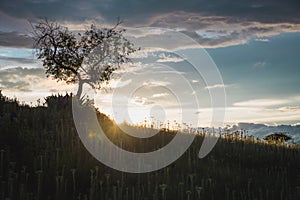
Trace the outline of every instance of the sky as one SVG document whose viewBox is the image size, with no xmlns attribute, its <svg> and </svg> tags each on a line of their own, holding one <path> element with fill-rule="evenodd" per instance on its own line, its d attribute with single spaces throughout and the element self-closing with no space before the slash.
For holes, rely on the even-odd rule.
<svg viewBox="0 0 300 200">
<path fill-rule="evenodd" d="M 126 103 L 131 121 L 136 124 L 148 116 L 148 120 L 173 120 L 189 122 L 195 119 L 199 120 L 198 125 L 209 126 L 212 114 L 212 107 L 209 93 L 221 89 L 226 91 L 226 107 L 225 124 L 234 124 L 243 122 L 250 123 L 258 123 L 270 125 L 295 125 L 300 123 L 300 56 L 300 2 L 296 0 L 243 0 L 239 1 L 227 0 L 188 0 L 184 1 L 172 0 L 130 0 L 126 1 L 116 0 L 89 0 L 85 1 L 69 0 L 64 1 L 56 0 L 2 0 L 0 10 L 0 88 L 5 96 L 17 97 L 20 101 L 35 105 L 37 99 L 42 99 L 50 94 L 70 92 L 74 90 L 73 86 L 47 78 L 41 64 L 34 55 L 33 43 L 30 23 L 35 23 L 44 18 L 56 21 L 74 31 L 81 31 L 87 28 L 92 22 L 101 27 L 113 26 L 119 16 L 123 22 L 122 26 L 128 30 L 128 37 L 150 44 L 159 44 L 160 40 L 171 38 L 178 33 L 192 39 L 198 45 L 189 45 L 182 39 L 169 47 L 168 52 L 153 48 L 135 56 L 133 65 L 124 67 L 121 78 L 116 78 L 111 81 L 110 90 L 100 91 L 97 96 L 100 109 L 116 118 L 120 123 L 123 119 L 121 115 L 125 108 L 118 104 Z M 192 55 L 196 58 L 205 51 L 212 61 L 210 64 L 216 66 L 223 80 L 223 84 L 206 85 L 205 78 L 198 75 L 184 57 L 178 56 L 179 52 Z M 134 29 L 138 27 L 154 27 L 151 29 Z M 172 36 L 165 28 L 174 32 Z M 151 118 L 155 114 L 156 119 Z"/>
</svg>

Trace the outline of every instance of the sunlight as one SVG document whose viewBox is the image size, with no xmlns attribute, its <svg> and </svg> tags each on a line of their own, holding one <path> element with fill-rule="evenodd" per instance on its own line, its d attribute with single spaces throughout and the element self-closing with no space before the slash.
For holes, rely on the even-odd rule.
<svg viewBox="0 0 300 200">
<path fill-rule="evenodd" d="M 167 124 L 167 120 L 172 121 L 180 121 L 181 117 L 177 114 L 179 116 L 176 116 L 176 110 L 178 111 L 178 109 L 172 110 L 173 109 L 164 109 L 160 105 L 156 105 L 142 108 L 137 106 L 128 108 L 127 113 L 121 112 L 120 112 L 115 111 L 114 113 L 112 108 L 104 107 L 102 107 L 98 105 L 96 105 L 101 111 L 102 112 L 110 116 L 116 123 L 120 124 L 124 122 L 131 124 L 144 126 L 145 124 L 150 126 L 157 127 L 161 126 L 161 124 Z M 120 108 L 119 109 L 113 109 L 115 110 L 120 110 L 124 111 L 124 109 Z"/>
</svg>

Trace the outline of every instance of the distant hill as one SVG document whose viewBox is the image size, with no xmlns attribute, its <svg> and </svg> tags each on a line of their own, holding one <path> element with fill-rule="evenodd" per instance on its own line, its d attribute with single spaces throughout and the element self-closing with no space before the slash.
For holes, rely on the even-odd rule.
<svg viewBox="0 0 300 200">
<path fill-rule="evenodd" d="M 272 126 L 268 126 L 263 124 L 245 123 L 237 123 L 239 124 L 233 126 L 229 128 L 231 131 L 242 130 L 240 129 L 247 130 L 249 135 L 253 135 L 256 139 L 257 137 L 262 139 L 266 137 L 268 135 L 272 134 L 276 132 L 284 132 L 288 134 L 292 137 L 293 141 L 297 143 L 300 143 L 300 125 L 284 125 Z"/>
</svg>

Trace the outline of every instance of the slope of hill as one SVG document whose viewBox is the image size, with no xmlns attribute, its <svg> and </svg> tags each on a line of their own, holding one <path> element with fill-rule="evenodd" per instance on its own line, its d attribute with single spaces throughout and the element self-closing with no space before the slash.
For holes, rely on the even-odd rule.
<svg viewBox="0 0 300 200">
<path fill-rule="evenodd" d="M 137 200 L 200 199 L 244 200 L 249 199 L 263 200 L 270 199 L 274 200 L 299 199 L 300 195 L 300 150 L 297 145 L 291 146 L 265 144 L 249 138 L 228 137 L 220 138 L 217 144 L 211 153 L 203 159 L 198 159 L 197 155 L 203 140 L 203 136 L 197 136 L 192 145 L 184 155 L 168 167 L 154 172 L 142 174 L 130 174 L 117 171 L 105 166 L 93 158 L 83 146 L 76 132 L 71 111 L 71 96 L 53 96 L 47 98 L 47 106 L 31 107 L 19 104 L 16 100 L 12 100 L 0 95 L 0 200 L 9 199 L 58 199 L 106 200 L 111 199 Z M 125 134 L 105 115 L 98 113 L 98 117 L 101 125 L 106 128 L 106 135 L 117 144 L 120 137 L 125 141 L 123 148 L 132 151 L 151 151 L 158 146 L 163 146 L 172 139 L 175 133 L 160 132 L 155 136 L 143 143 L 140 139 L 136 139 Z M 111 127 L 115 127 L 117 131 L 111 134 Z"/>
</svg>

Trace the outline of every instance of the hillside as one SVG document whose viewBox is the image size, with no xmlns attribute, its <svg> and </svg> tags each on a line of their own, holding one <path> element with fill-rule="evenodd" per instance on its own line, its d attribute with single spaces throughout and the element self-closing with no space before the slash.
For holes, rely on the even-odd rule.
<svg viewBox="0 0 300 200">
<path fill-rule="evenodd" d="M 203 159 L 199 159 L 197 155 L 203 140 L 203 135 L 198 135 L 192 145 L 182 157 L 168 167 L 154 172 L 142 174 L 130 174 L 117 171 L 105 166 L 93 158 L 83 146 L 77 134 L 72 117 L 70 95 L 46 97 L 46 106 L 30 107 L 26 105 L 22 105 L 15 100 L 0 96 L 0 200 L 9 199 L 27 199 L 54 199 L 59 200 L 66 199 L 89 200 L 115 200 L 119 199 L 128 200 L 155 200 L 188 199 L 257 200 L 276 199 L 280 200 L 299 199 L 300 195 L 300 149 L 297 145 L 291 146 L 268 144 L 257 141 L 252 138 L 226 137 L 220 139 L 211 153 Z M 151 151 L 158 146 L 163 146 L 173 138 L 174 133 L 160 131 L 157 135 L 143 141 L 126 135 L 105 115 L 98 113 L 98 117 L 108 136 L 116 145 L 121 137 L 124 142 L 123 148 L 134 152 Z M 117 131 L 110 133 L 111 127 L 115 127 Z"/>
</svg>

